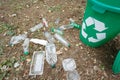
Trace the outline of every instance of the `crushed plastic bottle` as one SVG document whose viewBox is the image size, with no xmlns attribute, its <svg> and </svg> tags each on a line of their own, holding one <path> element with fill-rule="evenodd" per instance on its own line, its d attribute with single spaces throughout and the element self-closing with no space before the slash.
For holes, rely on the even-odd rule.
<svg viewBox="0 0 120 80">
<path fill-rule="evenodd" d="M 48 41 L 40 39 L 32 39 L 34 38 L 30 39 L 30 42 L 32 42 L 36 44 L 39 44 L 44 46 L 47 45 Z"/>
<path fill-rule="evenodd" d="M 74 70 L 72 71 L 68 71 L 66 77 L 67 75 L 67 80 L 80 80 L 80 77 L 77 71 L 78 70 Z"/>
<path fill-rule="evenodd" d="M 10 45 L 13 46 L 16 44 L 20 43 L 21 41 L 26 39 L 27 38 L 27 34 L 20 34 L 17 36 L 13 36 L 10 41 Z"/>
<path fill-rule="evenodd" d="M 47 39 L 49 43 L 54 43 L 55 41 L 54 37 L 48 32 L 46 32 L 48 31 L 44 32 L 44 35 Z"/>
<path fill-rule="evenodd" d="M 51 28 L 51 31 L 55 33 L 57 33 L 61 35 L 63 35 L 63 31 L 58 28 Z"/>
<path fill-rule="evenodd" d="M 49 65 L 51 65 L 52 68 L 55 68 L 55 65 L 57 61 L 57 57 L 55 44 L 52 43 L 48 43 L 45 48 L 46 52 L 46 61 L 47 61 Z"/>
<path fill-rule="evenodd" d="M 63 30 L 61 31 L 69 29 L 74 28 L 74 26 L 68 25 L 63 25 L 58 28 L 58 29 Z"/>
<path fill-rule="evenodd" d="M 27 55 L 29 54 L 29 41 L 30 43 L 29 38 L 26 38 L 24 41 L 24 42 L 22 46 L 23 46 L 24 54 Z"/>
<path fill-rule="evenodd" d="M 60 35 L 56 33 L 55 35 L 54 33 L 54 37 L 60 42 L 67 47 L 70 47 L 70 43 L 64 38 Z"/>
<path fill-rule="evenodd" d="M 45 18 L 42 18 L 43 24 L 46 26 L 44 27 L 48 27 L 48 23 Z"/>
<path fill-rule="evenodd" d="M 31 63 L 29 75 L 42 75 L 43 74 L 44 64 L 45 55 L 45 51 L 34 51 L 32 58 L 32 62 Z"/>
<path fill-rule="evenodd" d="M 65 71 L 72 71 L 76 69 L 76 64 L 74 59 L 72 58 L 66 58 L 68 59 L 64 59 L 62 62 L 63 67 Z"/>
<path fill-rule="evenodd" d="M 43 27 L 43 25 L 44 24 L 40 23 L 34 26 L 35 27 L 30 28 L 30 31 L 33 32 Z"/>
</svg>

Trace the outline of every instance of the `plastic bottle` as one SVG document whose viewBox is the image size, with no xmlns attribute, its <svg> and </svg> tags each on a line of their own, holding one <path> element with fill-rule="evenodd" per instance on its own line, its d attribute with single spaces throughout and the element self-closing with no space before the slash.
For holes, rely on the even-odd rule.
<svg viewBox="0 0 120 80">
<path fill-rule="evenodd" d="M 78 24 L 74 22 L 70 22 L 70 25 L 77 29 L 81 29 L 81 25 Z"/>
<path fill-rule="evenodd" d="M 49 43 L 54 43 L 55 39 L 54 38 L 50 33 L 46 31 L 45 33 L 44 31 L 44 35 L 47 39 Z"/>
<path fill-rule="evenodd" d="M 70 47 L 70 43 L 64 38 L 60 35 L 56 33 L 55 35 L 54 33 L 54 37 L 60 42 L 67 47 Z"/>
<path fill-rule="evenodd" d="M 63 35 L 62 29 L 61 31 L 59 28 L 51 28 L 51 31 L 55 33 L 57 33 L 61 35 Z"/>
<path fill-rule="evenodd" d="M 29 41 L 30 43 L 29 38 L 26 38 L 24 41 L 24 42 L 22 46 L 23 46 L 24 54 L 27 55 L 29 54 Z"/>
<path fill-rule="evenodd" d="M 80 80 L 80 77 L 77 71 L 78 70 L 74 70 L 72 71 L 68 71 L 66 77 L 67 75 L 67 80 Z"/>
<path fill-rule="evenodd" d="M 44 24 L 40 23 L 34 26 L 35 27 L 30 28 L 30 31 L 33 32 L 43 27 L 43 25 Z"/>
<path fill-rule="evenodd" d="M 46 26 L 44 27 L 48 27 L 48 23 L 45 18 L 42 18 L 43 24 Z"/>
<path fill-rule="evenodd" d="M 72 71 L 76 69 L 76 64 L 74 59 L 72 58 L 69 58 L 65 59 L 62 61 L 63 69 L 66 71 Z"/>
<path fill-rule="evenodd" d="M 48 43 L 45 48 L 46 52 L 46 60 L 51 67 L 54 68 L 55 68 L 55 65 L 57 61 L 57 57 L 55 44 L 51 43 Z"/>
<path fill-rule="evenodd" d="M 16 44 L 20 43 L 23 39 L 24 41 L 26 37 L 27 39 L 27 34 L 20 34 L 17 36 L 13 36 L 10 41 L 10 45 L 13 46 Z"/>
<path fill-rule="evenodd" d="M 63 25 L 58 28 L 58 29 L 62 30 L 66 30 L 69 29 L 74 28 L 74 26 L 68 25 Z"/>
<path fill-rule="evenodd" d="M 36 44 L 39 44 L 44 46 L 47 45 L 48 41 L 40 39 L 36 39 L 32 38 L 31 40 L 30 38 L 30 42 L 32 42 Z"/>
<path fill-rule="evenodd" d="M 45 52 L 46 51 L 34 51 L 32 58 L 32 62 L 31 62 L 29 75 L 42 75 L 43 74 L 44 66 Z"/>
</svg>

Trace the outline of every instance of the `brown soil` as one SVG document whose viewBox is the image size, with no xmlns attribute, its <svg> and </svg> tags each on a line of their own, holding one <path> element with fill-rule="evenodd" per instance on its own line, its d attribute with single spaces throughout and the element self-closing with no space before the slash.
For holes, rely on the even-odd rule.
<svg viewBox="0 0 120 80">
<path fill-rule="evenodd" d="M 82 19 L 85 8 L 86 2 L 85 0 L 0 0 L 0 38 L 1 36 L 0 43 L 0 67 L 1 69 L 4 65 L 8 66 L 8 70 L 4 70 L 0 69 L 0 79 L 7 80 L 66 80 L 66 73 L 68 73 L 63 70 L 62 64 L 62 60 L 68 58 L 74 58 L 76 62 L 77 67 L 76 71 L 77 70 L 81 78 L 81 80 L 120 80 L 120 75 L 114 75 L 112 71 L 112 67 L 114 59 L 115 59 L 116 55 L 120 48 L 120 38 L 119 36 L 117 37 L 113 40 L 102 46 L 98 48 L 92 48 L 85 45 L 79 40 L 79 30 L 75 29 L 71 29 L 64 31 L 64 37 L 71 43 L 71 47 L 69 48 L 65 47 L 61 44 L 57 42 L 56 41 L 56 45 L 57 51 L 61 50 L 62 53 L 58 55 L 58 61 L 55 69 L 51 69 L 51 67 L 47 64 L 46 60 L 45 62 L 43 75 L 39 76 L 29 76 L 30 63 L 29 60 L 31 60 L 33 52 L 37 50 L 44 50 L 44 47 L 42 46 L 30 43 L 30 54 L 27 56 L 23 55 L 22 42 L 12 47 L 8 45 L 11 38 L 14 35 L 23 34 L 21 33 L 27 32 L 30 28 L 39 23 L 43 20 L 40 20 L 44 17 L 46 18 L 49 24 L 49 28 L 45 29 L 42 29 L 33 33 L 29 33 L 28 36 L 30 38 L 35 38 L 46 39 L 43 35 L 43 31 L 45 30 L 50 31 L 50 28 L 54 26 L 55 27 L 57 27 L 64 24 L 69 24 L 69 18 L 73 18 L 76 22 L 77 23 L 81 24 Z M 20 63 L 20 65 L 18 68 L 14 68 L 13 66 L 16 61 Z M 60 21 L 58 25 L 54 23 L 57 18 L 60 18 Z"/>
</svg>

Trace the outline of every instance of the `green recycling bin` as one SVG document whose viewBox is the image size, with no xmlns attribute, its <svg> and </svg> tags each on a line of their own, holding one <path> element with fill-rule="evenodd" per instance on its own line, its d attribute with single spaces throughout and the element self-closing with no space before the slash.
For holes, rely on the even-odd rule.
<svg viewBox="0 0 120 80">
<path fill-rule="evenodd" d="M 119 51 L 114 61 L 112 68 L 113 73 L 116 74 L 120 73 L 120 51 Z"/>
<path fill-rule="evenodd" d="M 118 33 L 120 33 L 120 0 L 87 0 L 87 4 L 86 9 L 84 15 L 82 26 L 80 33 L 80 40 L 85 44 L 92 47 L 98 47 L 103 45 L 107 42 L 111 40 L 116 36 L 117 36 Z"/>
</svg>

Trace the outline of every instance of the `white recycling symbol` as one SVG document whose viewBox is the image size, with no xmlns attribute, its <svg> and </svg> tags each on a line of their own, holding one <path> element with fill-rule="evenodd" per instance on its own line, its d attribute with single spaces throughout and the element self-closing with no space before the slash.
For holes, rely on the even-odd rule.
<svg viewBox="0 0 120 80">
<path fill-rule="evenodd" d="M 84 38 L 87 38 L 88 37 L 88 39 L 89 42 L 91 42 L 95 43 L 105 39 L 106 37 L 106 33 L 104 32 L 103 34 L 102 31 L 103 31 L 107 29 L 108 28 L 106 28 L 104 23 L 99 21 L 94 18 L 90 17 L 88 17 L 85 21 L 84 23 L 83 21 L 82 28 L 81 34 L 82 34 Z M 86 28 L 92 26 L 90 25 L 94 25 L 95 26 L 94 30 L 98 31 L 98 33 L 96 33 L 96 37 L 98 38 L 90 37 L 87 36 L 89 35 L 84 31 Z"/>
</svg>

